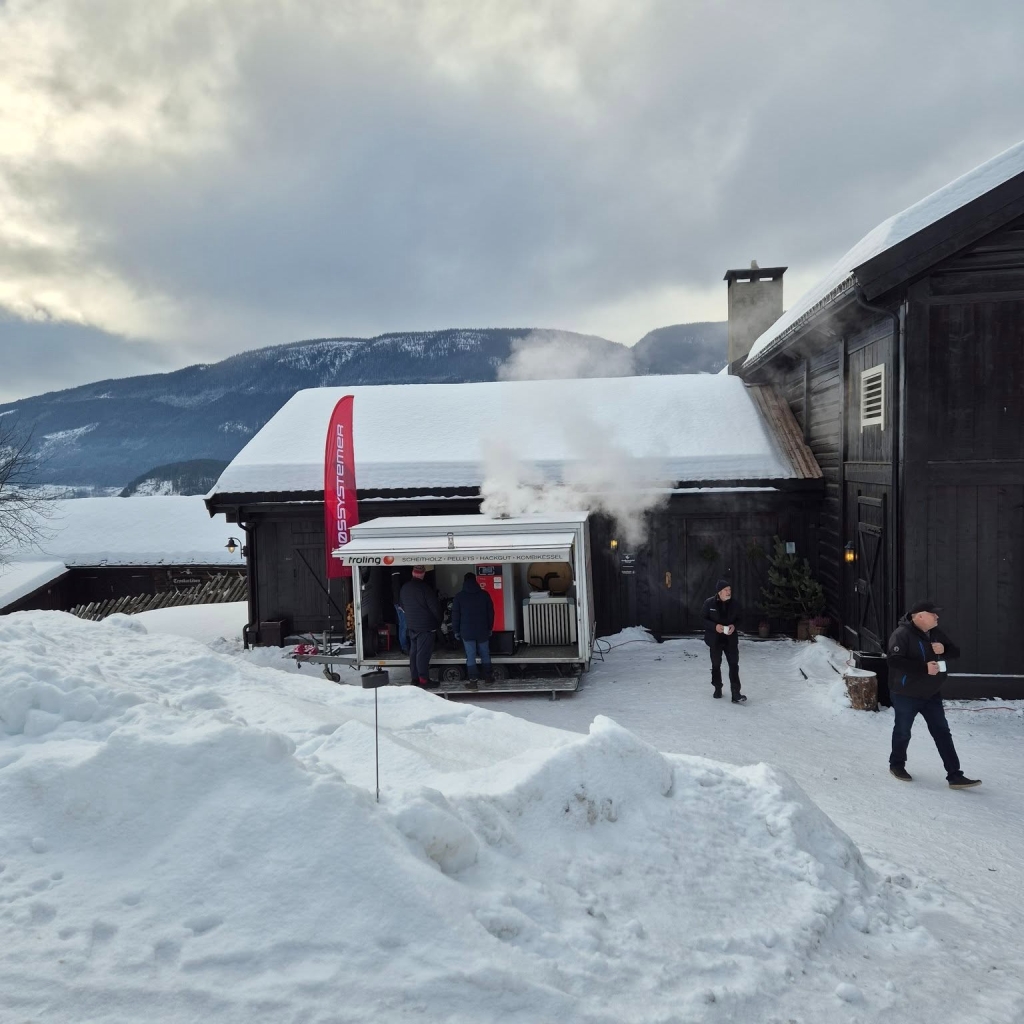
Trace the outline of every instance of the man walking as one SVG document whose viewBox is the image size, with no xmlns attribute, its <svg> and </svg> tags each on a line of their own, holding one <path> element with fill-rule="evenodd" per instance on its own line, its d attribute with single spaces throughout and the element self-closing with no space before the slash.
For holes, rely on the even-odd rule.
<svg viewBox="0 0 1024 1024">
<path fill-rule="evenodd" d="M 405 615 L 409 647 L 411 680 L 413 684 L 425 688 L 434 688 L 437 684 L 432 685 L 429 676 L 429 667 L 434 647 L 435 633 L 443 618 L 437 592 L 425 582 L 426 568 L 417 564 L 412 570 L 412 578 L 401 587 L 400 603 Z"/>
<path fill-rule="evenodd" d="M 463 588 L 454 598 L 452 606 L 452 623 L 455 637 L 462 640 L 467 657 L 467 689 L 478 689 L 476 658 L 479 656 L 485 680 L 491 681 L 492 671 L 489 643 L 494 623 L 494 605 L 489 595 L 481 589 L 475 576 L 471 571 L 464 574 Z"/>
<path fill-rule="evenodd" d="M 733 600 L 731 584 L 726 579 L 719 579 L 716 585 L 716 594 L 706 600 L 703 607 L 704 639 L 710 649 L 713 698 L 722 698 L 721 661 L 724 652 L 728 665 L 732 702 L 738 704 L 746 702 L 746 696 L 742 694 L 738 666 L 738 637 L 736 631 L 736 623 L 739 617 L 739 608 Z"/>
<path fill-rule="evenodd" d="M 980 785 L 980 780 L 967 779 L 962 772 L 945 715 L 940 690 L 947 676 L 946 662 L 959 657 L 960 650 L 945 633 L 937 628 L 940 608 L 925 600 L 913 606 L 890 637 L 887 652 L 890 695 L 895 717 L 890 758 L 890 774 L 903 781 L 913 781 L 905 767 L 912 726 L 917 713 L 923 717 L 943 762 L 949 787 L 959 789 Z"/>
</svg>

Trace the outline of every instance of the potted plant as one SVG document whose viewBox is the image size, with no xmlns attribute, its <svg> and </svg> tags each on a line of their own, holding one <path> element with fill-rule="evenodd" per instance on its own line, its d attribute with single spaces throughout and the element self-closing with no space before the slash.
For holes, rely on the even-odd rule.
<svg viewBox="0 0 1024 1024">
<path fill-rule="evenodd" d="M 810 619 L 824 616 L 825 596 L 821 584 L 813 578 L 809 564 L 806 559 L 787 552 L 784 542 L 775 536 L 773 553 L 769 556 L 768 579 L 767 585 L 762 590 L 762 603 L 768 617 L 791 621 L 796 620 L 796 638 L 802 640 L 810 638 Z"/>
<path fill-rule="evenodd" d="M 812 639 L 817 636 L 827 634 L 831 621 L 829 617 L 824 615 L 819 614 L 812 617 L 809 621 L 808 627 L 809 637 Z"/>
</svg>

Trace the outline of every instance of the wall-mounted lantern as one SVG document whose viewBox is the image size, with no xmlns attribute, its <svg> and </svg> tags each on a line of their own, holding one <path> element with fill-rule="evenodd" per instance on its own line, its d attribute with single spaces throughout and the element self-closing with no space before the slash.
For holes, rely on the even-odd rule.
<svg viewBox="0 0 1024 1024">
<path fill-rule="evenodd" d="M 617 550 L 618 545 L 618 541 L 616 538 L 612 538 L 609 543 L 610 550 L 614 551 Z"/>
<path fill-rule="evenodd" d="M 232 536 L 228 540 L 225 546 L 229 553 L 230 554 L 234 554 L 235 550 L 240 546 L 240 542 L 236 538 Z"/>
<path fill-rule="evenodd" d="M 854 546 L 852 542 L 848 542 L 844 548 L 843 554 L 844 562 L 848 564 L 852 564 L 856 561 L 857 555 Z"/>
</svg>

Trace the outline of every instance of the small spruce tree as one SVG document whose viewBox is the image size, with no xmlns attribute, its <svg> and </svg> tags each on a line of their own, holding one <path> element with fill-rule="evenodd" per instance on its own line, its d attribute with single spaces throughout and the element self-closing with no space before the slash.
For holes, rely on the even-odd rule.
<svg viewBox="0 0 1024 1024">
<path fill-rule="evenodd" d="M 775 536 L 773 553 L 768 557 L 767 585 L 762 588 L 762 602 L 766 613 L 773 618 L 788 620 L 814 617 L 822 614 L 825 607 L 825 596 L 821 584 L 813 578 L 808 560 L 786 552 L 785 543 Z"/>
</svg>

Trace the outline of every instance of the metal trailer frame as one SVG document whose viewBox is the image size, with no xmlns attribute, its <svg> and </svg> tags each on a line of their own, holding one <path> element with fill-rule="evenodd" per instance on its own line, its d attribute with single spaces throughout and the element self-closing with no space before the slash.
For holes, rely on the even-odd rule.
<svg viewBox="0 0 1024 1024">
<path fill-rule="evenodd" d="M 491 654 L 496 678 L 474 690 L 464 686 L 465 655 L 458 651 L 436 651 L 430 662 L 439 678 L 438 694 L 550 692 L 551 697 L 578 689 L 582 674 L 589 669 L 594 650 L 595 626 L 588 512 L 553 517 L 533 516 L 498 519 L 480 515 L 400 517 L 382 517 L 354 526 L 349 544 L 333 552 L 353 569 L 353 616 L 356 624 L 354 658 L 333 657 L 332 663 L 346 663 L 357 669 L 408 666 L 408 656 L 399 651 L 367 656 L 363 646 L 361 569 L 422 563 L 451 565 L 493 563 L 520 565 L 551 558 L 553 550 L 565 554 L 572 569 L 575 587 L 576 645 L 570 651 L 560 647 L 534 648 L 509 655 Z M 513 669 L 543 669 L 549 674 L 513 675 Z M 307 660 L 319 660 L 328 656 L 312 655 Z"/>
</svg>

